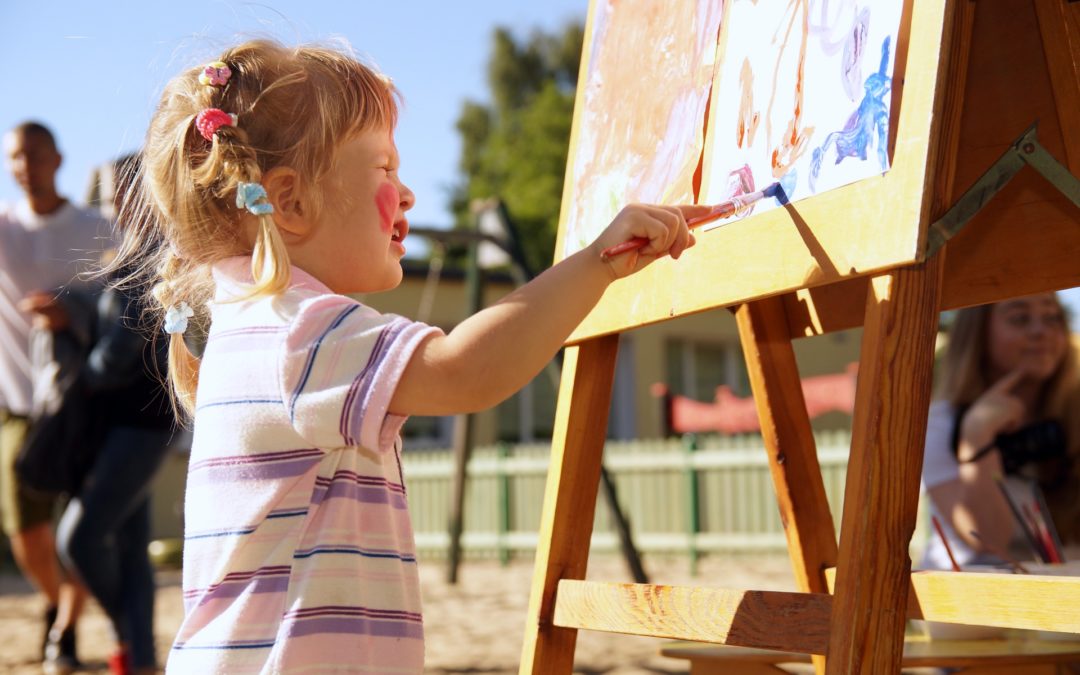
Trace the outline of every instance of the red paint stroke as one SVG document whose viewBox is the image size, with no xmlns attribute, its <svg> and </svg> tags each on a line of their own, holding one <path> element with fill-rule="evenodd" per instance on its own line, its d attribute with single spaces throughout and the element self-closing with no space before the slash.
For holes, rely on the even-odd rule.
<svg viewBox="0 0 1080 675">
<path fill-rule="evenodd" d="M 807 0 L 791 0 L 788 5 L 791 15 L 781 46 L 774 73 L 772 96 L 770 100 L 770 111 L 775 96 L 780 67 L 783 55 L 800 11 L 802 16 L 798 64 L 797 69 L 793 113 L 780 140 L 771 153 L 772 173 L 775 178 L 779 178 L 788 173 L 790 169 L 806 151 L 806 147 L 814 128 L 803 126 L 802 118 L 803 106 L 803 86 L 809 28 L 809 11 Z"/>
<path fill-rule="evenodd" d="M 386 234 L 390 234 L 393 229 L 393 225 L 400 202 L 400 195 L 397 189 L 389 182 L 385 182 L 379 186 L 376 192 L 375 201 L 380 217 L 380 230 Z"/>
</svg>

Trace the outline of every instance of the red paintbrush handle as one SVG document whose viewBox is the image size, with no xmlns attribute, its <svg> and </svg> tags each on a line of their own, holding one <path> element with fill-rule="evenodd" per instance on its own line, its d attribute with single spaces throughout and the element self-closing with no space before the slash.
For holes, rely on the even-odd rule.
<svg viewBox="0 0 1080 675">
<path fill-rule="evenodd" d="M 603 250 L 601 254 L 601 259 L 605 261 L 616 256 L 629 251 L 638 249 L 648 244 L 649 239 L 644 237 L 635 237 L 622 243 L 615 245 Z"/>
</svg>

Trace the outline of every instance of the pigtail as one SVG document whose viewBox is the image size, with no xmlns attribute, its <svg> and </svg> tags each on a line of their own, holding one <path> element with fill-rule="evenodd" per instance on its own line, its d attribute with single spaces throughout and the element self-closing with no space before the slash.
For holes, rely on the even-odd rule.
<svg viewBox="0 0 1080 675">
<path fill-rule="evenodd" d="M 178 308 L 187 308 L 193 316 L 195 311 L 192 307 L 205 307 L 205 298 L 199 298 L 196 291 L 204 284 L 183 282 L 185 278 L 195 282 L 196 270 L 186 268 L 184 262 L 174 251 L 166 249 L 157 271 L 159 280 L 151 289 L 151 295 L 163 311 L 163 315 L 167 322 L 169 313 L 182 311 Z M 185 341 L 185 334 L 188 322 L 187 317 L 181 314 L 183 323 L 178 331 L 171 326 L 164 325 L 170 341 L 168 349 L 168 371 L 174 408 L 179 413 L 194 414 L 199 371 L 199 360 L 189 349 Z M 184 294 L 180 289 L 189 289 Z"/>
<path fill-rule="evenodd" d="M 280 233 L 271 216 L 267 214 L 259 216 L 260 224 L 252 255 L 252 273 L 254 284 L 251 296 L 274 294 L 285 291 L 291 283 L 291 272 L 288 253 Z"/>
</svg>

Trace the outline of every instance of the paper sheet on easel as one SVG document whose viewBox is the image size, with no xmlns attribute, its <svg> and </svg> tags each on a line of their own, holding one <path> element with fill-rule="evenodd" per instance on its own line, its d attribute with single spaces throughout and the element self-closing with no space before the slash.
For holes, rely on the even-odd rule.
<svg viewBox="0 0 1080 675">
<path fill-rule="evenodd" d="M 701 156 L 705 115 L 715 73 L 714 68 L 722 4 L 713 0 L 639 0 L 634 3 L 594 0 L 586 67 L 575 121 L 577 134 L 569 167 L 570 177 L 564 198 L 569 204 L 564 216 L 563 252 L 566 256 L 590 244 L 624 205 L 635 202 L 658 203 L 691 203 L 693 199 L 693 176 Z"/>
<path fill-rule="evenodd" d="M 903 0 L 730 0 L 719 48 L 717 80 L 712 93 L 712 115 L 704 165 L 703 203 L 715 203 L 780 182 L 790 202 L 885 172 L 889 167 L 887 144 L 890 122 L 891 82 Z M 777 200 L 764 200 L 754 208 L 757 213 L 780 206 Z"/>
</svg>

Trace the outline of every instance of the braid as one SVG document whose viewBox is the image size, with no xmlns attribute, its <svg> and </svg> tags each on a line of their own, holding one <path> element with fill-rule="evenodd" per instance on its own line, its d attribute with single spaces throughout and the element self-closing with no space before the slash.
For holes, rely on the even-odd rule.
<svg viewBox="0 0 1080 675">
<path fill-rule="evenodd" d="M 170 248 L 166 247 L 157 271 L 159 281 L 152 287 L 150 294 L 159 304 L 163 315 L 164 311 L 183 302 L 205 314 L 205 297 L 205 291 L 198 292 L 206 286 L 194 281 L 201 270 L 187 263 Z M 198 378 L 199 359 L 189 350 L 181 333 L 169 335 L 168 367 L 169 375 L 175 395 L 174 402 L 183 412 L 193 415 Z"/>
</svg>

